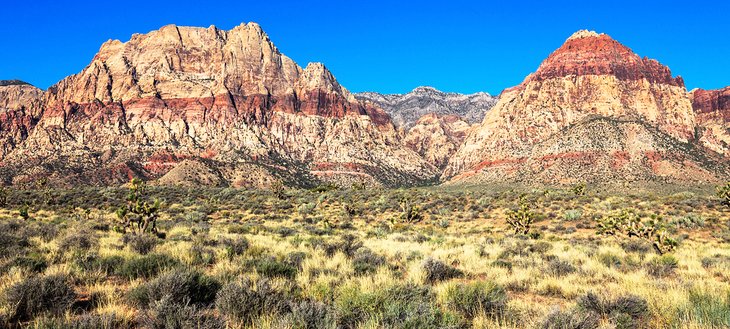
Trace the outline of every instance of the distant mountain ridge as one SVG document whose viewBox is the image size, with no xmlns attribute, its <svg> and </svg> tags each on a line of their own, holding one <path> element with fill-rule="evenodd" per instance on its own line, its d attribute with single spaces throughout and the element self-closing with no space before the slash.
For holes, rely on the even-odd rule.
<svg viewBox="0 0 730 329">
<path fill-rule="evenodd" d="M 355 97 L 360 100 L 369 102 L 385 110 L 390 116 L 395 125 L 407 130 L 413 127 L 419 119 L 425 115 L 434 114 L 441 116 L 454 115 L 459 117 L 469 124 L 480 123 L 486 112 L 496 104 L 497 98 L 483 92 L 472 94 L 463 94 L 442 92 L 432 87 L 419 87 L 406 94 L 383 94 L 372 92 L 356 93 Z"/>
</svg>

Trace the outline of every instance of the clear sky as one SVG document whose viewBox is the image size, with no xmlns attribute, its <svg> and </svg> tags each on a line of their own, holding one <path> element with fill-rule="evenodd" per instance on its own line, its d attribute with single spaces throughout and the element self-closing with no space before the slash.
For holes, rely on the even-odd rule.
<svg viewBox="0 0 730 329">
<path fill-rule="evenodd" d="M 4 0 L 0 14 L 0 79 L 19 78 L 45 89 L 68 75 L 79 72 L 88 64 L 103 42 L 109 39 L 128 40 L 133 33 L 145 33 L 168 24 L 206 27 L 213 25 L 226 29 L 250 21 L 259 23 L 281 51 L 302 66 L 311 61 L 323 62 L 346 88 L 356 92 L 367 91 L 401 94 L 421 85 L 430 85 L 442 90 L 466 93 L 485 91 L 494 94 L 519 83 L 576 30 L 589 29 L 609 34 L 641 55 L 656 59 L 669 66 L 674 74 L 683 76 L 689 89 L 697 87 L 712 89 L 730 85 L 730 2 L 628 1 L 578 1 L 423 1 L 409 2 L 389 0 L 351 1 L 275 1 L 269 0 L 224 2 L 204 1 L 103 1 L 85 2 Z"/>
</svg>

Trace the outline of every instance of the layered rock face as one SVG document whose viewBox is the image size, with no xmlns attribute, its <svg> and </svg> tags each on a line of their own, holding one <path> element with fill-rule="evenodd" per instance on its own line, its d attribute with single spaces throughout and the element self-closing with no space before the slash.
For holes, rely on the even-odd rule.
<svg viewBox="0 0 730 329">
<path fill-rule="evenodd" d="M 303 69 L 277 49 L 257 24 L 249 23 L 225 32 L 214 27 L 202 28 L 167 26 L 147 34 L 134 34 L 129 42 L 107 41 L 85 70 L 59 82 L 48 90 L 43 101 L 43 113 L 22 144 L 4 158 L 4 174 L 12 181 L 28 179 L 50 167 L 80 182 L 98 180 L 115 182 L 138 176 L 153 179 L 163 175 L 186 159 L 207 159 L 221 163 L 251 162 L 285 171 L 312 174 L 315 180 L 351 180 L 360 177 L 389 185 L 432 180 L 437 174 L 435 168 L 424 161 L 413 151 L 403 146 L 387 114 L 375 106 L 362 103 L 338 83 L 324 65 L 315 63 Z M 241 174 L 220 172 L 212 175 L 231 179 Z"/>
<path fill-rule="evenodd" d="M 355 97 L 384 109 L 391 117 L 395 125 L 406 130 L 411 129 L 421 117 L 431 114 L 435 114 L 439 116 L 458 116 L 468 123 L 473 124 L 481 122 L 486 112 L 496 104 L 497 98 L 485 93 L 479 93 L 467 95 L 455 93 L 447 93 L 439 91 L 431 87 L 419 87 L 406 94 L 381 94 L 372 92 L 358 93 Z"/>
<path fill-rule="evenodd" d="M 15 149 L 17 145 L 24 141 L 37 122 L 42 112 L 43 95 L 43 91 L 35 87 L 21 81 L 10 81 L 4 80 L 0 82 L 0 159 L 4 158 L 10 152 Z"/>
<path fill-rule="evenodd" d="M 706 181 L 725 177 L 728 173 L 724 160 L 713 154 L 707 154 L 694 144 L 696 123 L 691 103 L 681 78 L 673 78 L 668 68 L 653 60 L 642 58 L 607 35 L 586 31 L 579 31 L 571 37 L 518 86 L 506 90 L 500 95 L 499 102 L 486 115 L 480 126 L 470 132 L 463 144 L 449 162 L 442 178 L 454 180 L 500 180 L 566 184 L 582 181 L 598 181 L 619 177 L 647 180 L 689 180 Z M 664 161 L 671 164 L 655 165 Z M 679 148 L 670 145 L 686 145 Z M 613 173 L 608 175 L 590 173 Z"/>
<path fill-rule="evenodd" d="M 466 136 L 469 129 L 470 125 L 459 117 L 455 115 L 439 115 L 433 113 L 422 116 L 416 123 L 407 133 L 404 140 L 407 146 L 414 150 L 427 161 L 442 170 L 447 164 L 451 156 L 456 152 Z"/>
<path fill-rule="evenodd" d="M 690 92 L 691 101 L 696 114 L 698 124 L 700 128 L 700 135 L 699 140 L 707 147 L 719 153 L 730 156 L 730 87 L 716 90 L 708 90 L 696 89 Z"/>
</svg>

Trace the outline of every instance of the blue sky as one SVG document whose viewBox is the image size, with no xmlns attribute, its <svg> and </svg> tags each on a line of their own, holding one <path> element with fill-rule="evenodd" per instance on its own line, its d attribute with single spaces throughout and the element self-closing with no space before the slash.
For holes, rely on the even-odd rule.
<svg viewBox="0 0 730 329">
<path fill-rule="evenodd" d="M 171 23 L 190 26 L 217 26 L 227 30 L 243 22 L 255 21 L 261 25 L 281 51 L 302 66 L 311 61 L 323 62 L 345 87 L 353 91 L 375 91 L 387 93 L 402 93 L 421 85 L 430 85 L 442 90 L 469 93 L 483 90 L 496 95 L 503 89 L 518 84 L 573 32 L 580 29 L 590 29 L 609 34 L 641 55 L 656 59 L 669 66 L 674 74 L 683 76 L 688 88 L 714 89 L 730 85 L 730 2 L 612 1 L 596 4 L 591 1 L 448 1 L 441 2 L 355 1 L 243 1 L 214 3 L 203 1 L 126 1 L 84 3 L 56 1 L 14 1 L 4 3 L 0 18 L 2 32 L 0 36 L 0 79 L 20 78 L 44 89 L 66 76 L 82 71 L 105 40 L 112 39 L 128 40 L 133 33 L 145 33 Z"/>
</svg>

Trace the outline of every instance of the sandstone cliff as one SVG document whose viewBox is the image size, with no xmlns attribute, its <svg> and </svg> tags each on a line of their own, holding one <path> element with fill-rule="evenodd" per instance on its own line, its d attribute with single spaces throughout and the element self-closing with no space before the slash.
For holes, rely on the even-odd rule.
<svg viewBox="0 0 730 329">
<path fill-rule="evenodd" d="M 471 131 L 460 148 L 450 160 L 442 178 L 454 180 L 499 180 L 553 183 L 572 183 L 585 180 L 600 181 L 621 177 L 667 181 L 712 181 L 728 175 L 726 161 L 712 152 L 706 155 L 703 149 L 694 147 L 696 122 L 691 103 L 681 78 L 672 76 L 668 68 L 653 60 L 639 57 L 629 49 L 606 35 L 587 31 L 579 31 L 571 37 L 518 86 L 506 90 L 501 94 L 497 105 L 488 112 L 480 126 Z M 671 145 L 686 145 L 677 149 Z M 595 121 L 602 118 L 609 121 Z"/>
<path fill-rule="evenodd" d="M 99 52 L 82 72 L 64 79 L 49 89 L 43 100 L 43 111 L 33 129 L 27 129 L 22 143 L 3 156 L 3 175 L 11 182 L 29 180 L 44 174 L 76 182 L 108 183 L 126 180 L 130 176 L 140 176 L 150 179 L 161 177 L 185 159 L 206 159 L 226 163 L 244 162 L 290 169 L 290 173 L 312 172 L 314 181 L 363 179 L 389 185 L 410 184 L 432 180 L 437 174 L 436 170 L 413 151 L 403 146 L 387 114 L 377 107 L 361 103 L 335 80 L 332 74 L 321 64 L 313 63 L 303 69 L 279 51 L 257 24 L 249 23 L 224 31 L 214 27 L 206 28 L 167 26 L 147 34 L 134 34 L 128 42 L 111 40 L 103 44 Z"/>
</svg>

